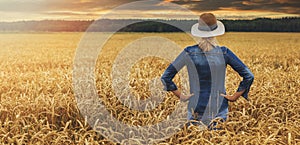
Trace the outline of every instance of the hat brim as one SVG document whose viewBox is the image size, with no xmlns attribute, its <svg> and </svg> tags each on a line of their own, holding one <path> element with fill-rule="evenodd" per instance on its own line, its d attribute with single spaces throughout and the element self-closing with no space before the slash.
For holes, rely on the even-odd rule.
<svg viewBox="0 0 300 145">
<path fill-rule="evenodd" d="M 198 29 L 199 23 L 194 24 L 191 29 L 191 33 L 193 36 L 200 37 L 212 37 L 222 35 L 225 33 L 225 28 L 222 22 L 218 21 L 217 22 L 217 27 L 218 25 L 217 29 L 216 29 L 212 31 L 202 31 Z"/>
</svg>

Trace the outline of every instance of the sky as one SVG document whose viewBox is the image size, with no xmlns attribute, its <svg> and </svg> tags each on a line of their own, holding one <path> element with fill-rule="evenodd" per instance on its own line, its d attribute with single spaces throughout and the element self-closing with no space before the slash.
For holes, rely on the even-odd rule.
<svg viewBox="0 0 300 145">
<path fill-rule="evenodd" d="M 135 0 L 0 0 L 0 21 L 18 21 L 54 19 L 55 20 L 85 20 L 98 19 L 103 17 L 112 18 L 180 18 L 192 19 L 191 12 L 192 12 L 194 16 L 206 12 L 212 12 L 220 19 L 251 19 L 261 17 L 275 18 L 286 17 L 300 17 L 300 0 L 158 0 L 137 1 Z"/>
</svg>

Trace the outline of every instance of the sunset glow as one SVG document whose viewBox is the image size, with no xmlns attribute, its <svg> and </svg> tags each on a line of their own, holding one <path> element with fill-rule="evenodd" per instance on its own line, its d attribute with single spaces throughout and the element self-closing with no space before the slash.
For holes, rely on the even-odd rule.
<svg viewBox="0 0 300 145">
<path fill-rule="evenodd" d="M 33 1 L 31 0 L 0 0 L 0 14 L 1 16 L 0 21 L 12 21 L 35 20 L 53 19 L 56 20 L 87 20 L 96 19 L 111 11 L 116 7 L 135 1 L 131 0 L 122 0 L 118 1 L 104 0 L 38 0 Z M 299 17 L 300 8 L 298 7 L 300 3 L 298 0 L 271 0 L 255 1 L 251 0 L 245 1 L 240 1 L 232 0 L 224 2 L 215 0 L 216 1 L 194 0 L 189 1 L 181 0 L 167 0 L 163 1 L 158 1 L 159 3 L 170 2 L 177 4 L 192 11 L 196 14 L 199 14 L 203 12 L 212 12 L 216 14 L 218 18 L 225 19 L 251 19 L 261 17 L 277 18 L 284 17 Z M 185 18 L 189 19 L 189 17 L 179 11 L 175 11 L 167 8 L 154 10 L 152 9 L 145 9 L 137 7 L 122 11 L 123 18 L 136 18 L 135 13 L 144 14 L 148 18 L 159 18 L 161 14 L 170 16 L 170 18 L 174 17 Z"/>
</svg>

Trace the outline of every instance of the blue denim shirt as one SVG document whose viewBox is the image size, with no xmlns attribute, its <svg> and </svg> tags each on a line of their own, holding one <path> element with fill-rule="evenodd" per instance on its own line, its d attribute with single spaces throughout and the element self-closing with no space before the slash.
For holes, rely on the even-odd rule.
<svg viewBox="0 0 300 145">
<path fill-rule="evenodd" d="M 222 93 L 226 94 L 225 84 L 226 66 L 230 65 L 243 79 L 238 86 L 237 91 L 246 90 L 242 95 L 245 99 L 248 99 L 248 94 L 251 86 L 254 79 L 254 76 L 247 66 L 230 50 L 228 48 L 216 46 L 211 50 L 207 52 L 203 52 L 197 45 L 193 45 L 195 46 L 190 46 L 184 49 L 179 55 L 168 67 L 162 75 L 161 80 L 164 86 L 166 91 L 170 91 L 177 90 L 177 87 L 173 81 L 172 81 L 176 74 L 185 66 L 187 67 L 189 79 L 190 87 L 190 93 L 195 94 L 189 99 L 188 108 L 188 120 L 211 120 L 217 117 L 220 117 L 226 120 L 228 111 L 228 100 L 220 95 Z M 198 115 L 196 116 L 192 115 L 192 111 Z"/>
</svg>

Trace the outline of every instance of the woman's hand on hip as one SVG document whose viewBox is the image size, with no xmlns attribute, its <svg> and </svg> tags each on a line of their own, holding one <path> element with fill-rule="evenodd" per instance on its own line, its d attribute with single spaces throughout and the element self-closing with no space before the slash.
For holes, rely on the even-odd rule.
<svg viewBox="0 0 300 145">
<path fill-rule="evenodd" d="M 172 91 L 174 95 L 176 95 L 180 100 L 181 101 L 185 102 L 185 101 L 189 100 L 190 97 L 194 95 L 195 94 L 188 94 L 186 95 L 182 94 L 179 90 L 176 90 Z"/>
<path fill-rule="evenodd" d="M 183 101 L 184 102 L 190 99 L 190 97 L 191 97 L 195 94 L 189 94 L 185 95 L 181 94 L 180 97 L 180 101 Z"/>
<path fill-rule="evenodd" d="M 243 91 L 237 92 L 232 95 L 231 95 L 219 94 L 224 97 L 230 101 L 233 102 L 237 100 L 245 91 L 244 89 Z"/>
</svg>

